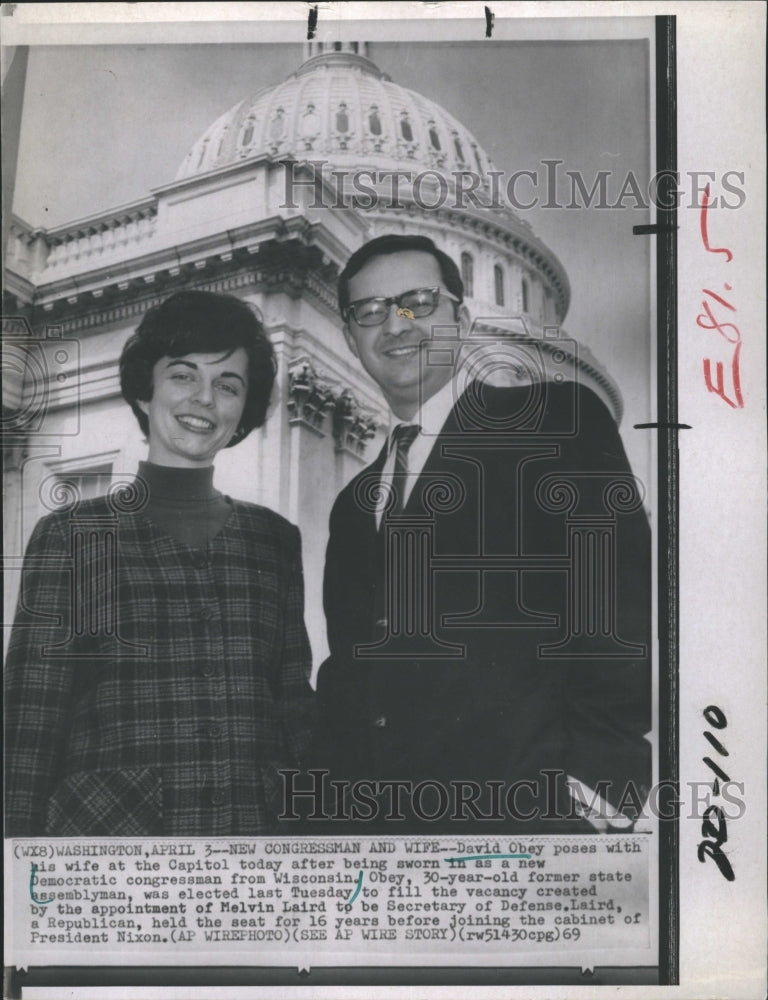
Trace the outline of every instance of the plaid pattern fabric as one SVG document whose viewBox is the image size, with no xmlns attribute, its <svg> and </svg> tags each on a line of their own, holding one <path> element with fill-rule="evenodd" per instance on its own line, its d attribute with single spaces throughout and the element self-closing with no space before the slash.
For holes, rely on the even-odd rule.
<svg viewBox="0 0 768 1000">
<path fill-rule="evenodd" d="M 104 499 L 82 503 L 74 512 L 49 514 L 36 525 L 25 557 L 18 611 L 8 655 L 6 673 L 6 833 L 11 836 L 146 835 L 255 835 L 275 830 L 277 768 L 299 765 L 311 739 L 313 696 L 308 680 L 312 662 L 303 620 L 303 582 L 299 530 L 266 508 L 236 501 L 224 527 L 205 550 L 189 548 L 167 536 L 141 513 L 114 515 Z"/>
</svg>

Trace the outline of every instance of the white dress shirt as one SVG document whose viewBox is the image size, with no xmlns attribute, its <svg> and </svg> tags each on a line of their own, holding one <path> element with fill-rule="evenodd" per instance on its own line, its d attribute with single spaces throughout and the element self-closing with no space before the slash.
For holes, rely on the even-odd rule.
<svg viewBox="0 0 768 1000">
<path fill-rule="evenodd" d="M 456 380 L 451 380 L 426 401 L 410 421 L 397 421 L 390 430 L 387 443 L 388 451 L 381 477 L 382 489 L 375 515 L 377 527 L 380 527 L 382 515 L 393 479 L 395 464 L 394 430 L 400 423 L 417 424 L 422 428 L 413 441 L 408 452 L 408 471 L 405 479 L 403 504 L 407 503 L 416 481 L 423 470 L 434 444 L 458 398 Z"/>
</svg>

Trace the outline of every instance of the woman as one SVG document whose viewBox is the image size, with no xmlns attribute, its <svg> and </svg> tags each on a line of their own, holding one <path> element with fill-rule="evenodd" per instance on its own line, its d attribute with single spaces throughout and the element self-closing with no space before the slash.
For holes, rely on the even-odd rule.
<svg viewBox="0 0 768 1000">
<path fill-rule="evenodd" d="M 311 736 L 310 652 L 303 621 L 303 584 L 299 531 L 269 509 L 223 497 L 212 486 L 213 460 L 220 449 L 237 444 L 264 421 L 276 370 L 270 339 L 247 305 L 234 297 L 187 290 L 150 309 L 123 350 L 120 362 L 121 389 L 149 442 L 149 453 L 130 489 L 49 514 L 37 524 L 26 552 L 18 612 L 7 659 L 6 706 L 6 833 L 11 836 L 146 835 L 210 836 L 269 832 L 280 810 L 280 767 L 298 765 Z"/>
</svg>

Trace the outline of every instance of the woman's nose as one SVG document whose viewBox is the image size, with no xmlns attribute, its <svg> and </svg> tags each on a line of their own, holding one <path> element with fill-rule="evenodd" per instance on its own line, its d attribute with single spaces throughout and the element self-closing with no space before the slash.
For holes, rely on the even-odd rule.
<svg viewBox="0 0 768 1000">
<path fill-rule="evenodd" d="M 212 385 L 203 380 L 201 380 L 196 384 L 194 396 L 195 400 L 202 405 L 207 406 L 213 405 L 214 399 L 213 389 Z"/>
</svg>

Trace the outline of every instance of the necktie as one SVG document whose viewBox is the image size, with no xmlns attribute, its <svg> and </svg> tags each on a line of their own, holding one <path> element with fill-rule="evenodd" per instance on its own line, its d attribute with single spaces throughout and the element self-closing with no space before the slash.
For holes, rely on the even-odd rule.
<svg viewBox="0 0 768 1000">
<path fill-rule="evenodd" d="M 419 424 L 398 424 L 393 433 L 393 437 L 396 447 L 393 481 L 393 487 L 395 491 L 395 501 L 390 513 L 396 515 L 402 513 L 405 505 L 405 498 L 406 478 L 408 470 L 408 453 L 411 446 L 421 429 Z"/>
</svg>

